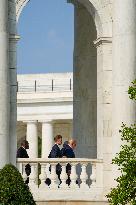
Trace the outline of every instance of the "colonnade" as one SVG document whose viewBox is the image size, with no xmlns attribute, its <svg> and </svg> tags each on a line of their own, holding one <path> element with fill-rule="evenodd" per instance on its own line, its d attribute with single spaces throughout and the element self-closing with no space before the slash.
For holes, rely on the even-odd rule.
<svg viewBox="0 0 136 205">
<path fill-rule="evenodd" d="M 38 156 L 38 121 L 34 120 L 36 121 L 32 120 L 34 121 L 24 121 L 24 124 L 25 122 L 27 128 L 26 129 L 26 139 L 29 143 L 29 147 L 28 154 L 30 158 L 37 158 Z M 42 152 L 41 157 L 43 158 L 47 158 L 49 154 L 53 144 L 53 126 L 52 121 L 43 121 L 41 122 L 42 126 Z"/>
</svg>

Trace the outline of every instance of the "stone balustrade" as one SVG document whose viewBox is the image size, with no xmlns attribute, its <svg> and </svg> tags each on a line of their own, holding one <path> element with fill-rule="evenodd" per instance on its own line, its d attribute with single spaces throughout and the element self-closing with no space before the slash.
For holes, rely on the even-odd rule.
<svg viewBox="0 0 136 205">
<path fill-rule="evenodd" d="M 59 91 L 64 92 L 68 92 L 68 91 L 72 92 L 73 90 L 73 82 L 72 78 L 61 79 L 57 78 L 59 79 L 45 79 L 44 82 L 41 78 L 41 80 L 32 80 L 34 81 L 30 80 L 18 81 L 17 84 L 17 92 L 21 93 L 38 92 L 61 92 Z"/>
<path fill-rule="evenodd" d="M 102 160 L 94 159 L 87 159 L 81 158 L 69 159 L 65 158 L 59 159 L 45 159 L 41 158 L 31 159 L 23 159 L 19 158 L 21 159 L 17 159 L 17 166 L 25 182 L 27 178 L 25 171 L 25 167 L 28 162 L 31 166 L 31 173 L 29 177 L 29 187 L 33 194 L 36 201 L 42 200 L 46 200 L 47 196 L 49 200 L 55 200 L 59 199 L 60 200 L 64 199 L 73 200 L 102 200 L 103 182 L 102 176 L 103 174 L 103 164 Z M 68 163 L 71 165 L 70 178 L 70 184 L 68 184 L 68 176 L 66 172 L 66 167 Z M 60 175 L 61 183 L 56 173 L 56 165 L 59 163 L 61 166 L 61 173 Z M 50 185 L 44 182 L 48 179 L 50 181 Z"/>
</svg>

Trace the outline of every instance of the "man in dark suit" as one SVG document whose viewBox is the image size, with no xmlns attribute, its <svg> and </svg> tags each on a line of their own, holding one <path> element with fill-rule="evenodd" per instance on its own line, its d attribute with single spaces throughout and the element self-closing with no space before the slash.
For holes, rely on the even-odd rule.
<svg viewBox="0 0 136 205">
<path fill-rule="evenodd" d="M 29 156 L 27 152 L 27 149 L 29 149 L 29 144 L 27 140 L 23 140 L 21 144 L 21 147 L 17 150 L 17 154 L 16 157 L 19 158 L 29 158 Z M 28 163 L 25 167 L 25 171 L 28 177 L 30 175 L 31 171 L 31 167 Z M 27 184 L 29 183 L 29 178 L 26 178 L 28 179 L 24 182 Z"/>
<path fill-rule="evenodd" d="M 61 146 L 62 142 L 62 136 L 60 135 L 58 135 L 54 137 L 54 140 L 55 144 L 54 144 L 48 157 L 49 158 L 61 158 L 62 156 L 61 151 L 59 147 L 60 144 Z M 58 164 L 56 166 L 56 173 L 58 176 L 58 178 L 61 182 L 60 178 L 61 170 L 61 166 L 62 165 Z M 50 179 L 46 179 L 46 184 L 50 185 L 51 182 Z M 51 167 L 49 169 L 51 172 Z"/>
<path fill-rule="evenodd" d="M 75 158 L 75 155 L 74 150 L 76 146 L 76 140 L 72 139 L 68 141 L 68 143 L 63 150 L 63 156 L 61 157 L 71 158 Z M 66 182 L 69 186 L 71 181 L 70 179 L 71 169 L 71 165 L 68 163 L 66 167 L 66 172 L 68 176 L 68 178 Z"/>
<path fill-rule="evenodd" d="M 61 155 L 61 151 L 59 147 L 60 144 L 61 146 L 62 142 L 62 136 L 61 135 L 57 135 L 54 139 L 55 144 L 54 144 L 48 157 L 49 158 L 58 158 L 63 157 Z"/>
<path fill-rule="evenodd" d="M 29 149 L 29 144 L 27 140 L 23 140 L 21 143 L 21 147 L 17 150 L 17 158 L 29 158 L 28 154 L 26 150 L 27 149 Z"/>
<path fill-rule="evenodd" d="M 72 139 L 70 140 L 69 140 L 67 145 L 65 147 L 63 151 L 63 156 L 61 157 L 74 158 L 75 158 L 75 155 L 74 150 L 76 146 L 76 140 Z"/>
</svg>

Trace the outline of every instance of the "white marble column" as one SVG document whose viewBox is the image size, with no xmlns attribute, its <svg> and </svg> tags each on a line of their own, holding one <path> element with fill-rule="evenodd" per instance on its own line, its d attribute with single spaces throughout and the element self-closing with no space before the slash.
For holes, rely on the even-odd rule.
<svg viewBox="0 0 136 205">
<path fill-rule="evenodd" d="M 136 110 L 135 103 L 129 99 L 127 92 L 128 88 L 131 83 L 136 77 L 136 0 L 114 0 L 113 3 L 113 86 L 113 104 L 112 111 L 113 109 L 112 118 L 112 135 L 113 143 L 112 141 L 113 147 L 113 158 L 120 149 L 121 139 L 119 131 L 121 127 L 122 122 L 128 125 L 128 126 L 136 120 Z M 116 166 L 113 169 L 113 175 L 115 179 L 118 175 Z"/>
<path fill-rule="evenodd" d="M 10 148 L 9 146 L 10 156 L 10 162 L 15 165 L 16 165 L 16 159 L 17 141 L 16 131 L 17 113 L 17 94 L 16 96 L 17 88 L 17 70 L 16 72 L 17 65 L 17 61 L 16 57 L 17 53 L 16 54 L 17 47 L 16 49 L 17 42 L 19 39 L 19 37 L 15 34 L 17 33 L 16 28 L 16 0 L 10 0 L 9 2 L 8 0 L 9 13 L 8 17 L 9 23 L 9 63 L 10 81 L 10 129 L 9 140 Z"/>
<path fill-rule="evenodd" d="M 9 36 L 8 31 L 8 1 L 6 0 L 0 0 L 0 168 L 1 168 L 7 163 L 9 163 L 9 129 L 10 109 L 10 92 L 9 81 L 9 72 L 8 49 L 9 45 L 8 34 Z"/>
<path fill-rule="evenodd" d="M 17 43 L 19 39 L 19 36 L 18 36 L 11 34 L 9 40 L 9 63 L 10 81 L 10 132 L 9 136 L 10 148 L 10 162 L 15 165 L 16 165 L 16 159 L 17 141 L 17 132 L 16 128 L 17 124 L 17 70 L 16 72 L 17 65 L 16 54 L 17 56 L 16 49 Z"/>
<path fill-rule="evenodd" d="M 37 125 L 37 121 L 28 121 L 27 124 L 27 131 L 26 138 L 29 143 L 29 148 L 28 152 L 29 158 L 37 158 L 38 156 L 38 132 Z"/>
<path fill-rule="evenodd" d="M 48 158 L 48 156 L 50 152 L 53 145 L 53 125 L 51 121 L 44 121 L 46 122 L 42 122 L 42 158 Z"/>
</svg>

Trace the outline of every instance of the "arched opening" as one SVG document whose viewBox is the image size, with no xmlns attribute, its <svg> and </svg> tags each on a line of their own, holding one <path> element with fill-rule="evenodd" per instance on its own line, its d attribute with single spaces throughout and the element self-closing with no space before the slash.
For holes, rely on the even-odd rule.
<svg viewBox="0 0 136 205">
<path fill-rule="evenodd" d="M 35 139 L 37 134 L 41 139 L 46 138 L 46 133 L 50 133 L 48 131 L 49 126 L 45 125 L 44 121 L 49 120 L 51 123 L 52 130 L 49 137 L 52 138 L 52 143 L 51 140 L 48 150 L 51 149 L 51 143 L 53 146 L 53 139 L 55 135 L 60 134 L 63 136 L 63 141 L 70 139 L 72 136 L 72 123 L 73 119 L 72 115 L 73 111 L 72 89 L 73 79 L 73 64 L 74 20 L 74 8 L 72 4 L 68 4 L 64 1 L 56 0 L 57 1 L 51 0 L 43 1 L 45 0 L 37 0 L 28 2 L 30 3 L 25 8 L 24 13 L 22 13 L 18 22 L 18 33 L 21 37 L 18 47 L 18 73 L 23 75 L 18 76 L 18 96 L 24 96 L 24 99 L 31 93 L 35 96 L 38 101 L 28 100 L 27 104 L 22 99 L 22 103 L 18 103 L 18 126 L 22 127 L 23 131 L 17 128 L 18 141 L 23 138 L 30 140 L 30 149 L 32 149 L 31 144 L 31 128 L 35 129 Z M 42 154 L 43 158 L 48 156 L 46 151 Z M 43 97 L 42 103 L 40 98 L 37 97 L 40 93 Z M 48 145 L 42 145 L 46 150 Z"/>
<path fill-rule="evenodd" d="M 96 40 L 98 35 L 96 30 L 96 26 L 94 20 L 92 16 L 83 4 L 77 3 L 73 6 L 75 6 L 75 17 L 74 24 L 75 22 L 74 39 L 74 59 L 73 57 L 74 64 L 73 68 L 74 84 L 74 88 L 73 93 L 74 91 L 73 106 L 74 104 L 73 111 L 73 137 L 77 139 L 78 146 L 77 147 L 77 157 L 97 158 L 97 50 L 94 44 L 94 40 Z"/>
</svg>

